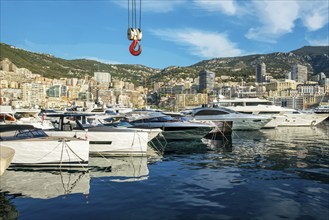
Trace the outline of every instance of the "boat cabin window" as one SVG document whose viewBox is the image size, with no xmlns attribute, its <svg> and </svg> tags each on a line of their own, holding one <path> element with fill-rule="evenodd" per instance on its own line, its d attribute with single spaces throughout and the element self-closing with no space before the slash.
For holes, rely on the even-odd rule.
<svg viewBox="0 0 329 220">
<path fill-rule="evenodd" d="M 234 102 L 230 105 L 233 106 L 244 106 L 244 103 L 242 102 Z"/>
<path fill-rule="evenodd" d="M 222 102 L 221 101 L 220 106 L 225 107 L 229 107 L 234 106 L 232 107 L 238 106 L 242 106 L 246 105 L 242 102 Z"/>
<path fill-rule="evenodd" d="M 268 102 L 270 101 L 266 102 L 268 101 L 264 102 L 246 102 L 246 106 L 250 106 L 265 105 L 272 105 L 272 102 Z"/>
<path fill-rule="evenodd" d="M 105 111 L 101 108 L 98 108 L 91 110 L 91 112 L 103 112 Z"/>
<path fill-rule="evenodd" d="M 280 112 L 278 111 L 260 111 L 259 114 L 280 114 Z"/>
<path fill-rule="evenodd" d="M 210 115 L 218 115 L 229 114 L 229 112 L 220 110 L 215 110 L 217 109 L 210 110 L 210 109 L 208 110 L 201 110 L 197 112 L 194 114 L 195 116 Z"/>
<path fill-rule="evenodd" d="M 175 119 L 170 116 L 162 116 L 164 117 L 159 117 L 147 118 L 133 121 L 133 123 L 141 123 L 156 122 L 166 122 L 175 121 Z"/>
<path fill-rule="evenodd" d="M 112 110 L 107 110 L 106 109 L 105 114 L 112 115 L 116 115 L 116 113 Z"/>
<path fill-rule="evenodd" d="M 253 112 L 250 112 L 238 111 L 239 113 L 248 114 L 253 114 Z"/>
</svg>

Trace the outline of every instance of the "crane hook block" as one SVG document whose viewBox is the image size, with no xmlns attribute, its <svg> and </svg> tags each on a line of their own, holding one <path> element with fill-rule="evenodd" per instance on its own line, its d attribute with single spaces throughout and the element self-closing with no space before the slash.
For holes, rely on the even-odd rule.
<svg viewBox="0 0 329 220">
<path fill-rule="evenodd" d="M 140 28 L 136 28 L 138 29 L 135 29 L 136 36 L 138 41 L 141 41 L 142 37 L 142 30 Z"/>
<path fill-rule="evenodd" d="M 135 40 L 137 36 L 136 30 L 132 28 L 128 28 L 127 33 L 128 40 Z"/>
<path fill-rule="evenodd" d="M 138 42 L 138 40 L 133 40 L 133 41 L 130 46 L 129 49 L 131 54 L 135 56 L 136 56 L 140 55 L 142 51 L 142 47 L 141 46 Z M 138 50 L 135 50 L 135 49 L 138 44 Z"/>
</svg>

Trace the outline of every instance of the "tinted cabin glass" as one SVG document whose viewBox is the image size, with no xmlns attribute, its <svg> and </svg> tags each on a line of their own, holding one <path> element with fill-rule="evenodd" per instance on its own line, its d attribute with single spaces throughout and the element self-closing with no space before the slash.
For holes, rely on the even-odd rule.
<svg viewBox="0 0 329 220">
<path fill-rule="evenodd" d="M 198 112 L 194 115 L 202 116 L 200 115 L 220 115 L 227 114 L 229 113 L 224 111 L 218 110 L 202 110 Z"/>
<path fill-rule="evenodd" d="M 101 109 L 94 109 L 90 112 L 103 112 L 105 110 Z"/>
<path fill-rule="evenodd" d="M 262 112 L 262 111 L 258 113 L 260 114 L 280 114 L 280 112 L 276 111 L 270 111 Z"/>
</svg>

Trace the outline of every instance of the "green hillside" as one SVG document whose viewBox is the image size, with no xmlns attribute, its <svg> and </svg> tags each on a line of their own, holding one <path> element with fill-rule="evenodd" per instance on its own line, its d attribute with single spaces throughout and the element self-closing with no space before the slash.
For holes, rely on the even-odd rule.
<svg viewBox="0 0 329 220">
<path fill-rule="evenodd" d="M 70 60 L 61 59 L 48 54 L 36 53 L 24 50 L 2 43 L 0 43 L 0 59 L 8 58 L 19 68 L 26 68 L 37 74 L 42 74 L 46 77 L 52 78 L 69 77 L 84 77 L 86 74 L 92 76 L 95 71 L 105 71 L 111 73 L 112 76 L 137 85 L 143 85 L 146 79 L 150 86 L 152 82 L 162 81 L 166 82 L 174 78 L 178 78 L 197 77 L 200 70 L 205 69 L 215 72 L 217 77 L 224 75 L 231 76 L 238 80 L 242 78 L 246 81 L 254 81 L 256 63 L 265 62 L 267 72 L 275 78 L 284 78 L 285 73 L 290 71 L 293 64 L 301 64 L 307 66 L 310 75 L 324 72 L 329 78 L 329 46 L 306 46 L 296 50 L 286 53 L 279 52 L 268 54 L 262 54 L 225 58 L 218 58 L 201 61 L 193 65 L 187 67 L 171 66 L 160 70 L 141 65 L 109 64 L 102 63 L 97 61 L 84 59 Z"/>
<path fill-rule="evenodd" d="M 126 81 L 135 83 L 136 84 L 142 84 L 145 77 L 148 77 L 159 71 L 159 70 L 140 65 L 115 65 L 105 64 L 97 61 L 84 59 L 70 60 L 61 59 L 48 54 L 44 54 L 31 52 L 10 46 L 6 44 L 0 43 L 0 59 L 8 58 L 12 62 L 19 68 L 26 68 L 37 74 L 41 74 L 49 78 L 72 77 L 77 77 L 81 78 L 87 75 L 93 76 L 93 73 L 97 71 L 103 71 L 110 72 L 113 77 L 117 77 Z"/>
</svg>

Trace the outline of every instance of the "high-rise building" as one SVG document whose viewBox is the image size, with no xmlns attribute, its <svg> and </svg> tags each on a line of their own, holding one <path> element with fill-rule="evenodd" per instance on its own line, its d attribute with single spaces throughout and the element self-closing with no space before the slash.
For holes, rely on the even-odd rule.
<svg viewBox="0 0 329 220">
<path fill-rule="evenodd" d="M 206 92 L 208 93 L 214 89 L 215 81 L 215 73 L 207 70 L 203 70 L 199 72 L 199 91 L 202 93 Z"/>
<path fill-rule="evenodd" d="M 59 98 L 64 96 L 65 98 L 67 95 L 67 86 L 65 85 L 53 85 L 55 86 L 51 86 L 46 92 L 46 93 L 48 97 Z"/>
<path fill-rule="evenodd" d="M 294 80 L 301 83 L 305 83 L 308 80 L 307 73 L 308 72 L 307 67 L 299 64 L 296 64 L 292 66 L 292 80 Z"/>
<path fill-rule="evenodd" d="M 262 63 L 257 64 L 256 69 L 256 82 L 260 83 L 264 82 L 264 81 L 266 74 L 266 67 L 265 63 L 262 62 Z"/>
<path fill-rule="evenodd" d="M 32 106 L 37 105 L 41 105 L 45 99 L 45 90 L 46 90 L 44 85 L 40 83 L 23 83 L 22 86 L 22 101 L 24 101 Z"/>
<path fill-rule="evenodd" d="M 101 83 L 110 83 L 111 81 L 111 74 L 106 72 L 94 72 L 94 77 L 96 82 Z"/>
</svg>

